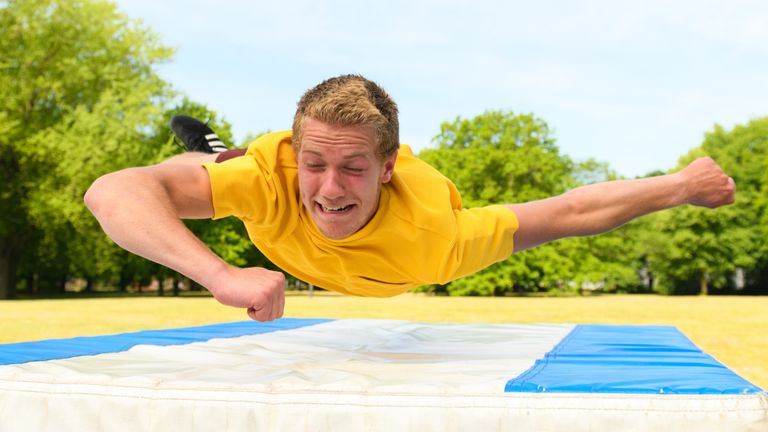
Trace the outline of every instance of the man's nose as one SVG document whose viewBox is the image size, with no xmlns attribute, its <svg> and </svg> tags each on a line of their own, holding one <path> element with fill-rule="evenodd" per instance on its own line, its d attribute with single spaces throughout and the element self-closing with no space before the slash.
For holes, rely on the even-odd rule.
<svg viewBox="0 0 768 432">
<path fill-rule="evenodd" d="M 333 199 L 344 196 L 345 190 L 341 175 L 337 170 L 330 169 L 325 172 L 321 187 L 321 195 L 326 198 Z"/>
</svg>

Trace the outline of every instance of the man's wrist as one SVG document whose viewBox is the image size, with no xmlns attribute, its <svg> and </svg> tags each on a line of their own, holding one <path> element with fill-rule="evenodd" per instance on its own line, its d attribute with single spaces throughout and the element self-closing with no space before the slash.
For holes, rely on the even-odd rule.
<svg viewBox="0 0 768 432">
<path fill-rule="evenodd" d="M 690 180 L 684 171 L 679 171 L 668 175 L 672 183 L 670 197 L 672 198 L 672 202 L 666 207 L 675 207 L 684 204 L 688 204 L 691 200 L 691 195 Z"/>
<path fill-rule="evenodd" d="M 212 293 L 215 297 L 221 286 L 220 282 L 226 279 L 226 276 L 231 266 L 221 259 L 217 259 L 212 265 L 208 266 L 198 281 L 202 285 Z"/>
</svg>

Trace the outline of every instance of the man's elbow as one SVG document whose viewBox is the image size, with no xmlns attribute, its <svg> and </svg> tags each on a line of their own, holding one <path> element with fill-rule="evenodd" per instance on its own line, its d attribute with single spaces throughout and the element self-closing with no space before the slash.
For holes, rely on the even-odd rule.
<svg viewBox="0 0 768 432">
<path fill-rule="evenodd" d="M 580 188 L 575 188 L 561 195 L 561 205 L 563 213 L 576 218 L 584 217 L 591 210 L 588 204 L 588 192 Z"/>
<path fill-rule="evenodd" d="M 102 204 L 106 196 L 104 176 L 102 176 L 95 180 L 87 190 L 83 198 L 85 206 L 90 210 L 92 214 L 96 215 L 103 206 Z"/>
<path fill-rule="evenodd" d="M 85 206 L 98 218 L 100 214 L 112 207 L 110 203 L 114 204 L 114 200 L 119 196 L 119 184 L 124 182 L 120 180 L 121 171 L 106 174 L 96 179 L 87 190 L 83 198 Z"/>
</svg>

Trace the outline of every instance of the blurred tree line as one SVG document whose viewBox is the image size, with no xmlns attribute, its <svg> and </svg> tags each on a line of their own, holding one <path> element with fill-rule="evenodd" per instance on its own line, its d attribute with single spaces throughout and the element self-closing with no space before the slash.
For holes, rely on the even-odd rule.
<svg viewBox="0 0 768 432">
<path fill-rule="evenodd" d="M 12 0 L 0 2 L 0 78 L 0 299 L 20 293 L 41 294 L 61 292 L 67 281 L 83 280 L 86 291 L 107 287 L 117 290 L 146 285 L 152 280 L 183 279 L 179 274 L 126 252 L 110 242 L 82 203 L 83 194 L 93 180 L 105 173 L 131 166 L 153 164 L 184 150 L 173 140 L 166 121 L 179 112 L 206 119 L 225 141 L 233 143 L 229 124 L 203 105 L 185 98 L 159 77 L 155 68 L 174 54 L 149 28 L 119 12 L 113 3 L 94 0 Z M 514 293 L 653 292 L 668 294 L 710 292 L 768 294 L 768 262 L 766 244 L 768 193 L 768 117 L 726 130 L 718 126 L 706 134 L 703 144 L 680 159 L 681 166 L 699 155 L 711 154 L 738 183 L 737 204 L 713 211 L 684 207 L 642 218 L 610 233 L 596 237 L 567 239 L 520 253 L 473 276 L 423 290 L 454 295 L 505 295 Z M 490 203 L 527 201 L 555 195 L 582 184 L 619 178 L 606 164 L 592 160 L 576 162 L 560 152 L 546 122 L 532 115 L 490 111 L 473 118 L 444 123 L 435 139 L 437 147 L 422 151 L 420 156 L 456 182 L 468 207 Z M 274 268 L 248 240 L 241 222 L 231 218 L 220 221 L 188 221 L 188 226 L 219 255 L 236 266 L 259 265 Z"/>
</svg>

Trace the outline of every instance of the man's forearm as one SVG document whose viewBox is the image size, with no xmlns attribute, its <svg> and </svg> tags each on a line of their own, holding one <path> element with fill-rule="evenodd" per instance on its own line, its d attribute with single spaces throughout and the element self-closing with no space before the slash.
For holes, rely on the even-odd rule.
<svg viewBox="0 0 768 432">
<path fill-rule="evenodd" d="M 226 269 L 226 263 L 210 251 L 181 221 L 167 190 L 148 173 L 139 168 L 126 170 L 106 175 L 95 182 L 87 192 L 85 198 L 86 204 L 99 222 L 106 234 L 120 246 L 131 252 L 175 270 L 210 288 L 216 273 Z"/>
<path fill-rule="evenodd" d="M 571 236 L 588 236 L 612 230 L 636 218 L 653 212 L 678 206 L 686 203 L 685 184 L 679 173 L 642 179 L 613 181 L 583 186 L 572 190 L 562 195 L 570 209 L 567 221 Z"/>
</svg>

